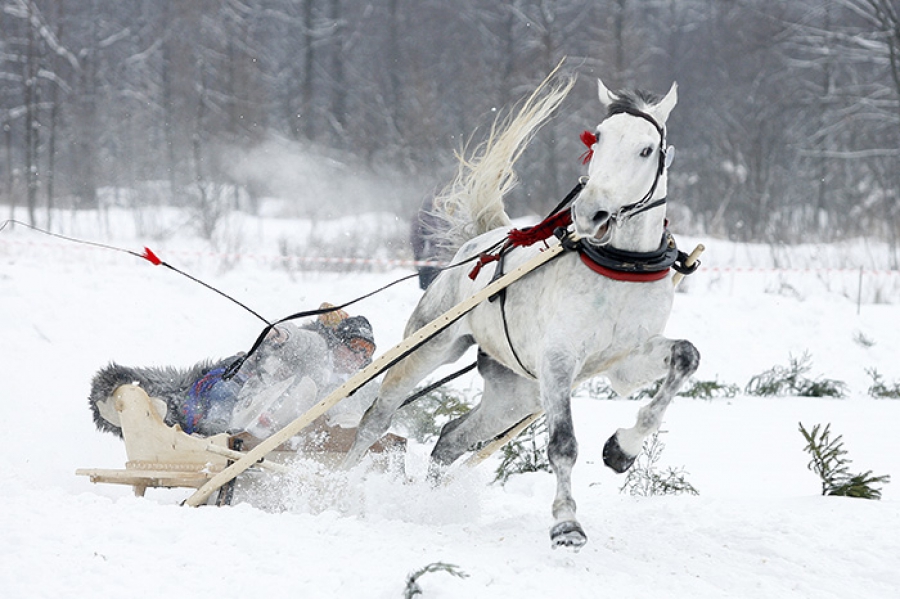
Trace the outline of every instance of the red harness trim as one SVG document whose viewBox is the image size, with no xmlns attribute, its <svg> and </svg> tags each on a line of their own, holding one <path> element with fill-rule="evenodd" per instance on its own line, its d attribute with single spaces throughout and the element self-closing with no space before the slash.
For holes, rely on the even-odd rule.
<svg viewBox="0 0 900 599">
<path fill-rule="evenodd" d="M 494 262 L 500 260 L 500 253 L 492 254 L 482 253 L 475 265 L 468 275 L 470 279 L 474 281 L 479 274 L 483 266 L 491 262 Z"/>
<path fill-rule="evenodd" d="M 626 272 L 609 269 L 602 266 L 593 261 L 583 253 L 579 252 L 579 255 L 583 263 L 593 271 L 601 275 L 618 281 L 637 282 L 651 282 L 660 280 L 667 277 L 669 273 L 669 267 L 662 271 L 641 273 L 637 272 Z"/>
<path fill-rule="evenodd" d="M 551 237 L 557 228 L 569 226 L 572 222 L 570 210 L 566 210 L 550 216 L 540 223 L 536 225 L 522 229 L 513 229 L 508 233 L 506 244 L 495 254 L 482 254 L 473 268 L 468 275 L 470 279 L 475 280 L 484 265 L 499 260 L 502 253 L 513 247 L 529 246 L 539 241 L 543 241 Z"/>
<path fill-rule="evenodd" d="M 512 246 L 529 246 L 539 241 L 543 241 L 553 236 L 555 230 L 560 227 L 567 227 L 572 224 L 571 211 L 565 210 L 549 217 L 540 223 L 534 226 L 521 229 L 512 229 L 507 236 Z"/>
</svg>

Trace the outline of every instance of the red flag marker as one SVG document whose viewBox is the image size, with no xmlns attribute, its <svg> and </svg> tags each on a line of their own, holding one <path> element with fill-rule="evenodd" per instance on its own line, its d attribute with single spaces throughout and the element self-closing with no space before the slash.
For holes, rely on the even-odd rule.
<svg viewBox="0 0 900 599">
<path fill-rule="evenodd" d="M 144 248 L 144 254 L 140 256 L 155 265 L 160 265 L 162 262 L 154 252 L 147 247 Z"/>
</svg>

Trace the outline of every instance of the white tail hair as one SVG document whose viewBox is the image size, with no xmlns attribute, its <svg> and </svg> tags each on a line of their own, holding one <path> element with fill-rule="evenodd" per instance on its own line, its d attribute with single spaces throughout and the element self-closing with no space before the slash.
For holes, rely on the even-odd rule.
<svg viewBox="0 0 900 599">
<path fill-rule="evenodd" d="M 439 244 L 451 255 L 467 241 L 485 232 L 499 227 L 510 226 L 511 222 L 503 203 L 504 196 L 516 186 L 518 179 L 514 166 L 535 134 L 554 112 L 572 89 L 575 81 L 571 76 L 551 85 L 552 79 L 560 67 L 561 62 L 522 104 L 518 111 L 494 122 L 487 140 L 481 143 L 467 156 L 465 150 L 457 153 L 459 164 L 455 179 L 434 199 L 434 213 L 442 223 L 435 235 Z"/>
</svg>

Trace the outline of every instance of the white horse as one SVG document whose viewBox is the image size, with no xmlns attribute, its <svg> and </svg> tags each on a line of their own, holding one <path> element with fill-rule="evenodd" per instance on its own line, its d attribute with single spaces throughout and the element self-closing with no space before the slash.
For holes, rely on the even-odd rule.
<svg viewBox="0 0 900 599">
<path fill-rule="evenodd" d="M 667 275 L 675 245 L 665 231 L 665 203 L 668 165 L 665 123 L 677 100 L 676 85 L 661 99 L 642 92 L 611 92 L 599 82 L 599 97 L 609 116 L 583 138 L 592 146 L 587 180 L 571 207 L 571 224 L 580 240 L 578 251 L 565 252 L 504 290 L 506 296 L 480 305 L 388 370 L 376 401 L 365 414 L 344 465 L 358 464 L 368 447 L 388 429 L 393 414 L 419 381 L 441 365 L 458 360 L 471 345 L 478 345 L 478 366 L 485 383 L 481 402 L 466 415 L 445 425 L 431 455 L 437 465 L 449 465 L 479 442 L 493 439 L 531 414 L 546 411 L 549 431 L 548 457 L 558 481 L 550 533 L 553 546 L 581 547 L 588 539 L 576 518 L 576 505 L 571 493 L 571 471 L 578 455 L 570 402 L 573 387 L 595 375 L 607 376 L 614 390 L 623 396 L 661 377 L 666 379 L 650 403 L 640 409 L 635 426 L 616 430 L 602 451 L 605 463 L 619 473 L 627 469 L 641 450 L 644 439 L 659 428 L 668 403 L 699 364 L 699 354 L 691 343 L 662 336 L 674 299 L 673 283 Z M 474 256 L 506 240 L 511 223 L 503 208 L 503 195 L 515 184 L 513 165 L 532 135 L 562 101 L 574 82 L 549 88 L 543 83 L 506 126 L 498 126 L 473 161 L 461 160 L 460 174 L 437 203 L 454 226 L 445 237 L 458 248 L 454 262 Z M 446 270 L 430 285 L 407 323 L 407 336 L 487 285 L 498 267 L 487 264 L 475 274 L 470 266 Z M 541 243 L 504 250 L 502 267 L 509 271 L 530 259 L 546 245 Z M 546 243 L 559 243 L 552 235 Z M 602 265 L 597 269 L 591 255 Z"/>
</svg>

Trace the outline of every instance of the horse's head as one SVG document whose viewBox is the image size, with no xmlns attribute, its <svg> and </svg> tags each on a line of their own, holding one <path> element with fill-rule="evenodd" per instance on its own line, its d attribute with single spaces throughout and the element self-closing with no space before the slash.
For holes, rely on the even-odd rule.
<svg viewBox="0 0 900 599">
<path fill-rule="evenodd" d="M 590 242 L 601 246 L 609 243 L 615 227 L 620 226 L 631 217 L 648 210 L 659 198 L 666 198 L 666 171 L 672 157 L 672 149 L 665 146 L 665 123 L 677 100 L 677 85 L 673 84 L 668 93 L 662 98 L 643 92 L 611 92 L 598 79 L 600 100 L 609 115 L 594 130 L 595 140 L 586 132 L 587 140 L 592 141 L 587 183 L 571 209 L 576 233 Z"/>
</svg>

